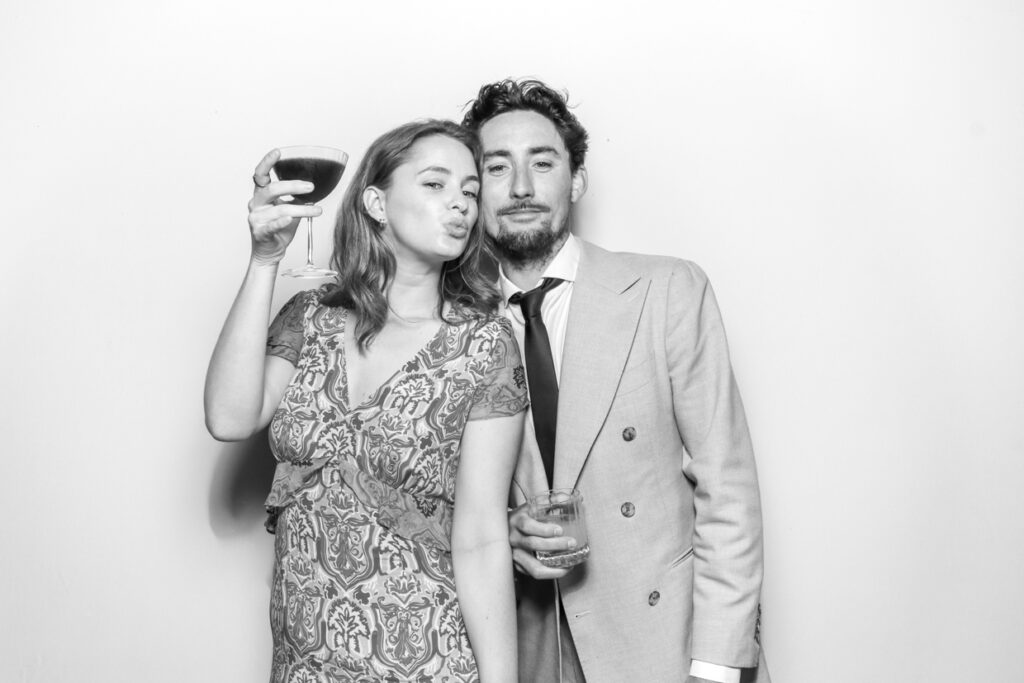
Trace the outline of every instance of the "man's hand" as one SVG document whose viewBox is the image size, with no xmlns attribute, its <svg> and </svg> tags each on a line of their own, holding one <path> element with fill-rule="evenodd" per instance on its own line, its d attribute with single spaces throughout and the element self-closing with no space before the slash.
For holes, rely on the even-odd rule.
<svg viewBox="0 0 1024 683">
<path fill-rule="evenodd" d="M 552 552 L 572 549 L 576 543 L 575 539 L 563 535 L 563 530 L 556 524 L 539 522 L 528 515 L 528 506 L 524 504 L 510 511 L 508 519 L 509 529 L 509 536 L 514 565 L 521 572 L 537 579 L 558 579 L 567 575 L 570 569 L 546 567 L 536 558 L 535 552 L 539 550 Z"/>
</svg>

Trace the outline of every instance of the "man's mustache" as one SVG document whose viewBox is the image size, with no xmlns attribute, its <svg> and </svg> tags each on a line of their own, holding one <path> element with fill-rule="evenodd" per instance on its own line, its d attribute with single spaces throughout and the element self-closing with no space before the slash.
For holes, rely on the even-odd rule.
<svg viewBox="0 0 1024 683">
<path fill-rule="evenodd" d="M 496 214 L 500 216 L 523 211 L 528 211 L 549 212 L 550 208 L 546 205 L 528 201 L 524 201 L 502 207 Z"/>
</svg>

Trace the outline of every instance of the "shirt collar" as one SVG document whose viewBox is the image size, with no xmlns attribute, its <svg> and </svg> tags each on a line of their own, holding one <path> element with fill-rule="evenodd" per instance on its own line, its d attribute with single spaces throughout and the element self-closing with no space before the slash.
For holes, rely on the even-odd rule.
<svg viewBox="0 0 1024 683">
<path fill-rule="evenodd" d="M 545 270 L 542 279 L 549 277 L 558 278 L 568 282 L 574 282 L 577 274 L 581 249 L 578 240 L 570 233 L 566 241 Z M 499 286 L 503 296 L 503 300 L 507 302 L 512 295 L 523 291 L 504 275 L 503 267 L 499 264 L 498 274 Z"/>
</svg>

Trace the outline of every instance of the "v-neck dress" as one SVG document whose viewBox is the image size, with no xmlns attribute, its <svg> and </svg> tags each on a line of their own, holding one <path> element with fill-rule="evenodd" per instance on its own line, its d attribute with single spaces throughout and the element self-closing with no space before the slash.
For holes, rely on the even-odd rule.
<svg viewBox="0 0 1024 683">
<path fill-rule="evenodd" d="M 517 414 L 527 406 L 525 375 L 511 327 L 506 319 L 456 310 L 430 341 L 364 401 L 353 406 L 346 384 L 345 343 L 346 310 L 321 304 L 328 287 L 298 293 L 283 308 L 270 327 L 267 352 L 290 360 L 298 368 L 270 425 L 270 443 L 278 464 L 268 501 L 268 529 L 275 532 L 275 563 L 270 610 L 273 644 L 272 683 L 403 681 L 468 683 L 479 679 L 456 596 L 450 550 L 451 524 L 461 437 L 467 421 Z"/>
</svg>

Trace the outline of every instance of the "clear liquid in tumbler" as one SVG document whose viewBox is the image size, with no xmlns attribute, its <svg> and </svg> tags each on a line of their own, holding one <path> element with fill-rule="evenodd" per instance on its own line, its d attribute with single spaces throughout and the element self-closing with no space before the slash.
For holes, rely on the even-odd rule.
<svg viewBox="0 0 1024 683">
<path fill-rule="evenodd" d="M 556 568 L 569 568 L 581 563 L 589 556 L 590 551 L 587 533 L 583 517 L 582 496 L 576 490 L 554 490 L 533 498 L 530 505 L 531 516 L 535 519 L 548 523 L 558 524 L 563 530 L 563 535 L 576 539 L 576 547 L 565 551 L 555 552 L 537 551 L 536 555 L 539 561 L 546 566 Z"/>
</svg>

